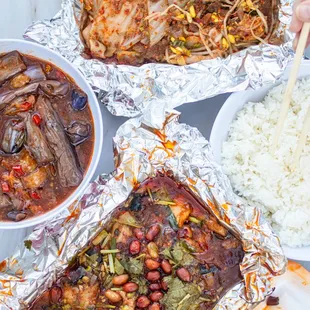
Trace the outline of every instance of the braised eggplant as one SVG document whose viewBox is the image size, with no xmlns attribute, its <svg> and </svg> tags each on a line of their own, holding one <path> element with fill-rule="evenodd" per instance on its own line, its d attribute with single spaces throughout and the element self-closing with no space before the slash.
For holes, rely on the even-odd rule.
<svg viewBox="0 0 310 310">
<path fill-rule="evenodd" d="M 45 125 L 44 128 L 44 132 L 49 145 L 52 151 L 56 158 L 56 163 L 58 174 L 59 179 L 61 186 L 66 187 L 72 187 L 76 186 L 80 184 L 83 176 L 76 158 L 76 156 L 66 134 L 63 126 L 56 111 L 53 108 L 48 98 L 41 96 L 39 96 L 37 103 L 37 109 L 40 114 Z"/>
<path fill-rule="evenodd" d="M 39 126 L 36 125 L 31 114 L 28 113 L 26 117 L 26 122 L 25 120 L 26 125 L 27 135 L 27 144 L 28 148 L 33 156 L 40 165 L 48 164 L 49 163 L 53 161 L 54 161 L 54 157 L 49 147 L 45 137 L 42 132 Z"/>
<path fill-rule="evenodd" d="M 0 84 L 4 83 L 6 80 L 23 71 L 26 70 L 26 65 L 17 51 L 12 52 L 2 56 L 0 59 Z"/>
<path fill-rule="evenodd" d="M 8 54 L 0 56 L 0 214 L 0 221 L 19 221 L 48 211 L 63 202 L 80 184 L 91 160 L 94 143 L 93 130 L 93 120 L 89 106 L 87 95 L 76 85 L 72 79 L 54 65 L 32 57 L 23 55 L 15 51 Z"/>
</svg>

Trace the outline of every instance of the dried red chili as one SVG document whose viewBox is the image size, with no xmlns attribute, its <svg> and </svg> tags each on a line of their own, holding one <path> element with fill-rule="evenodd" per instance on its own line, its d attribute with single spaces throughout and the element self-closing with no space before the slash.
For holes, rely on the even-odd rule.
<svg viewBox="0 0 310 310">
<path fill-rule="evenodd" d="M 30 193 L 31 198 L 35 200 L 40 200 L 41 198 L 39 194 L 36 192 L 34 191 Z"/>
<path fill-rule="evenodd" d="M 34 123 L 38 126 L 40 126 L 40 125 L 42 121 L 42 119 L 40 115 L 38 114 L 34 114 L 32 118 Z"/>
<path fill-rule="evenodd" d="M 12 167 L 12 169 L 17 176 L 19 176 L 19 177 L 24 175 L 24 172 L 21 165 L 16 165 Z"/>
</svg>

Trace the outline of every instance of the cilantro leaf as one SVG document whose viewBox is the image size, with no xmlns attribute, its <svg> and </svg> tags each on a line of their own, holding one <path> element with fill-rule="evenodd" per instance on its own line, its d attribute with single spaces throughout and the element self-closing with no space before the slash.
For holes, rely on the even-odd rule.
<svg viewBox="0 0 310 310">
<path fill-rule="evenodd" d="M 189 309 L 193 310 L 199 308 L 199 303 L 200 291 L 198 285 L 191 283 L 184 283 L 179 279 L 172 276 L 164 277 L 164 280 L 167 284 L 169 288 L 167 292 L 161 302 L 164 304 L 167 309 L 187 310 Z"/>
<path fill-rule="evenodd" d="M 133 282 L 137 284 L 138 284 L 139 288 L 138 290 L 139 294 L 144 295 L 146 295 L 148 291 L 148 285 L 146 280 L 143 276 L 143 278 L 139 277 L 134 277 L 130 280 Z"/>
<path fill-rule="evenodd" d="M 118 275 L 122 275 L 123 274 L 125 269 L 124 268 L 123 266 L 117 258 L 115 258 L 114 266 L 115 270 L 115 271 Z"/>
<path fill-rule="evenodd" d="M 129 258 L 129 260 L 123 260 L 122 263 L 123 266 L 129 274 L 138 275 L 142 274 L 143 272 L 143 264 L 141 260 L 133 258 Z"/>
</svg>

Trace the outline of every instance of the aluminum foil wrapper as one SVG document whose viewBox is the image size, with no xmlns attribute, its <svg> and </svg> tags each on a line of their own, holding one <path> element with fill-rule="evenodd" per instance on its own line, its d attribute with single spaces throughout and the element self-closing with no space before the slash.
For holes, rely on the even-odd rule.
<svg viewBox="0 0 310 310">
<path fill-rule="evenodd" d="M 213 214 L 242 240 L 245 255 L 240 267 L 244 280 L 225 295 L 214 309 L 250 309 L 253 303 L 261 301 L 272 292 L 270 281 L 273 276 L 282 274 L 285 270 L 286 260 L 278 240 L 258 208 L 244 204 L 233 192 L 229 181 L 215 161 L 208 142 L 197 129 L 178 122 L 179 113 L 175 111 L 160 112 L 154 106 L 154 110 L 142 117 L 131 119 L 121 126 L 114 139 L 116 169 L 112 174 L 100 176 L 94 183 L 90 184 L 82 199 L 71 207 L 69 211 L 50 222 L 37 227 L 24 244 L 30 246 L 30 250 L 23 245 L 19 247 L 18 251 L 0 264 L 0 309 L 21 309 L 38 295 L 51 286 L 68 265 L 70 260 L 104 224 L 109 218 L 109 213 L 128 198 L 135 185 L 160 172 L 172 172 L 176 180 L 189 187 L 195 195 L 202 199 Z"/>
<path fill-rule="evenodd" d="M 280 24 L 276 35 L 284 38 L 284 42 L 281 46 L 269 45 L 259 45 L 248 48 L 225 59 L 213 59 L 182 67 L 172 65 L 151 63 L 138 67 L 123 65 L 108 65 L 98 60 L 82 58 L 81 54 L 84 48 L 79 36 L 79 31 L 76 20 L 81 10 L 80 0 L 63 0 L 62 9 L 52 20 L 48 20 L 36 22 L 26 30 L 24 38 L 32 40 L 60 53 L 84 74 L 97 93 L 99 100 L 104 103 L 112 114 L 131 117 L 139 115 L 151 104 L 157 104 L 158 99 L 166 101 L 168 108 L 174 108 L 187 102 L 192 102 L 205 99 L 219 94 L 244 90 L 248 88 L 258 88 L 265 84 L 274 83 L 282 74 L 286 66 L 293 58 L 292 42 L 293 36 L 287 29 L 291 19 L 293 0 L 281 0 L 281 5 L 279 13 Z"/>
</svg>

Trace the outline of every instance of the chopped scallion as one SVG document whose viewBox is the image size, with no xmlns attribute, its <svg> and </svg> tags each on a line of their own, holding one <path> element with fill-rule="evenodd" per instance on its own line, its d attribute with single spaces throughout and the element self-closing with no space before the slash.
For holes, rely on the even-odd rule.
<svg viewBox="0 0 310 310">
<path fill-rule="evenodd" d="M 108 234 L 104 240 L 101 246 L 102 249 L 105 247 L 110 240 L 111 238 L 111 234 Z"/>
<path fill-rule="evenodd" d="M 93 245 L 97 246 L 98 245 L 105 239 L 108 234 L 107 231 L 104 230 L 102 231 L 95 237 L 93 241 L 92 240 Z"/>
<path fill-rule="evenodd" d="M 194 217 L 190 216 L 189 218 L 189 222 L 190 221 L 196 224 L 200 224 L 201 222 L 201 221 Z"/>
<path fill-rule="evenodd" d="M 100 252 L 103 254 L 113 254 L 118 253 L 121 251 L 118 249 L 112 249 L 108 250 L 101 250 Z"/>
<path fill-rule="evenodd" d="M 112 254 L 108 254 L 109 259 L 109 263 L 110 273 L 114 274 L 115 272 L 113 258 Z"/>
<path fill-rule="evenodd" d="M 155 204 L 165 205 L 170 206 L 168 205 L 173 205 L 173 206 L 177 204 L 174 202 L 168 201 L 158 200 L 154 202 L 156 203 Z"/>
</svg>

